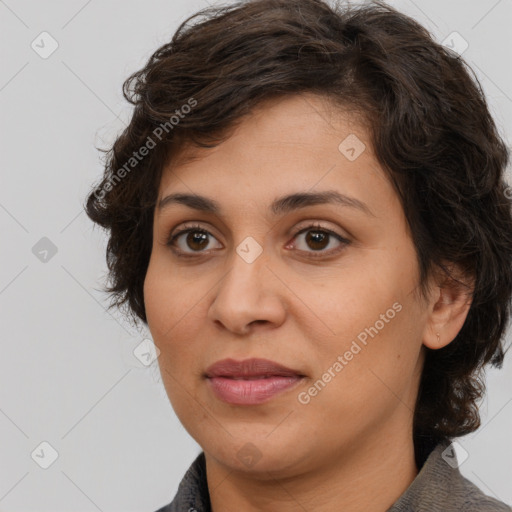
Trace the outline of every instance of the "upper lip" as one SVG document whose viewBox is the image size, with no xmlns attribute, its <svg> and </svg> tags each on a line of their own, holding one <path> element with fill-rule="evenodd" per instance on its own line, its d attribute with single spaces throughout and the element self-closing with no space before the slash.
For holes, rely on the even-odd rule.
<svg viewBox="0 0 512 512">
<path fill-rule="evenodd" d="M 245 359 L 247 360 L 238 361 L 231 359 L 225 359 L 218 361 L 206 369 L 206 377 L 225 377 L 232 378 L 249 377 L 288 376 L 304 376 L 300 371 L 289 368 L 271 360 L 258 358 Z"/>
</svg>

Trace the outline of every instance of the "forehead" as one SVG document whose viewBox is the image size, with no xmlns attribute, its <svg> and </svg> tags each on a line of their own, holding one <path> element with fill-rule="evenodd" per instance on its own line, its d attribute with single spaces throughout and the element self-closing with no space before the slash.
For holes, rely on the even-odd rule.
<svg viewBox="0 0 512 512">
<path fill-rule="evenodd" d="M 242 204 L 254 201 L 271 200 L 291 191 L 320 191 L 337 189 L 341 193 L 373 202 L 372 194 L 384 197 L 381 189 L 390 187 L 387 177 L 373 155 L 368 133 L 360 119 L 333 107 L 323 98 L 310 94 L 305 94 L 265 101 L 237 123 L 222 142 L 214 148 L 198 148 L 186 142 L 175 149 L 162 174 L 158 199 L 172 192 L 207 195 L 223 199 L 232 198 Z"/>
<path fill-rule="evenodd" d="M 224 144 L 222 150 L 235 143 L 244 144 L 263 144 L 268 147 L 273 144 L 289 145 L 297 144 L 304 145 L 305 137 L 309 138 L 311 146 L 323 147 L 328 150 L 334 150 L 330 140 L 323 141 L 327 132 L 331 132 L 335 140 L 345 132 L 356 133 L 367 140 L 366 116 L 351 109 L 342 107 L 326 97 L 307 92 L 306 93 L 268 98 L 261 101 L 246 115 L 238 119 L 230 126 L 220 131 L 223 140 L 231 139 L 231 144 Z M 218 148 L 204 148 L 195 146 L 190 140 L 178 140 L 172 149 L 172 161 L 170 166 L 175 168 L 211 155 Z"/>
</svg>

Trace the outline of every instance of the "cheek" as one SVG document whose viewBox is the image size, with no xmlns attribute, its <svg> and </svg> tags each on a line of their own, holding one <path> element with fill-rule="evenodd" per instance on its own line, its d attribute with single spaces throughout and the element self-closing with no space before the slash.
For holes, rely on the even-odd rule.
<svg viewBox="0 0 512 512">
<path fill-rule="evenodd" d="M 197 344 L 201 338 L 199 334 L 205 320 L 204 304 L 201 302 L 204 297 L 204 288 L 190 283 L 185 283 L 179 276 L 179 270 L 170 270 L 164 259 L 156 257 L 150 261 L 144 284 L 144 298 L 148 325 L 154 341 L 160 351 L 159 364 L 161 368 L 174 372 L 187 367 L 192 368 L 198 352 Z"/>
<path fill-rule="evenodd" d="M 144 283 L 144 302 L 149 327 L 156 343 L 160 341 L 171 333 L 180 318 L 185 320 L 186 312 L 198 301 L 188 295 L 193 294 L 193 286 L 188 286 L 180 280 L 179 271 L 167 263 L 165 257 L 154 251 L 151 257 Z"/>
<path fill-rule="evenodd" d="M 158 261 L 155 257 L 149 265 L 144 284 L 144 297 L 148 326 L 155 344 L 160 351 L 158 362 L 163 383 L 168 397 L 173 407 L 180 417 L 186 418 L 192 411 L 186 412 L 190 409 L 189 379 L 195 378 L 194 372 L 198 351 L 193 341 L 199 339 L 197 332 L 199 324 L 199 309 L 198 298 L 188 296 L 186 291 L 192 289 L 183 287 L 174 275 L 168 275 L 168 271 L 164 266 L 158 265 Z"/>
<path fill-rule="evenodd" d="M 315 359 L 315 378 L 334 383 L 328 385 L 331 392 L 322 393 L 325 401 L 337 400 L 342 397 L 350 403 L 378 400 L 384 395 L 392 395 L 391 390 L 399 391 L 409 386 L 414 378 L 421 346 L 421 335 L 423 327 L 423 313 L 411 291 L 414 287 L 417 277 L 414 266 L 409 259 L 413 252 L 406 258 L 379 258 L 381 262 L 362 260 L 348 272 L 340 272 L 340 278 L 315 286 L 303 281 L 300 294 L 310 311 L 309 320 L 301 325 L 305 338 L 313 341 L 310 350 Z M 403 259 L 407 259 L 409 271 L 405 273 Z"/>
<path fill-rule="evenodd" d="M 155 342 L 165 330 L 163 323 L 165 316 L 165 311 L 169 311 L 169 294 L 163 280 L 159 278 L 159 273 L 156 267 L 154 257 L 152 256 L 146 275 L 144 283 L 144 300 L 146 315 L 149 327 Z"/>
</svg>

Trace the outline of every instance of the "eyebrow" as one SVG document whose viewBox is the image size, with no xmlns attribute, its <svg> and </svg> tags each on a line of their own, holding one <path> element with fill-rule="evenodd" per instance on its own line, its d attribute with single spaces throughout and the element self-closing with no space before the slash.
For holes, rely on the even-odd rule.
<svg viewBox="0 0 512 512">
<path fill-rule="evenodd" d="M 275 216 L 285 214 L 305 207 L 322 204 L 336 204 L 357 209 L 368 215 L 375 217 L 375 215 L 365 203 L 353 197 L 351 197 L 333 190 L 318 192 L 305 192 L 295 193 L 280 197 L 274 200 L 270 206 L 270 212 Z M 172 204 L 180 204 L 198 211 L 220 215 L 221 211 L 220 204 L 213 199 L 203 196 L 195 194 L 174 193 L 166 196 L 159 201 L 158 208 L 160 210 L 164 209 Z"/>
</svg>

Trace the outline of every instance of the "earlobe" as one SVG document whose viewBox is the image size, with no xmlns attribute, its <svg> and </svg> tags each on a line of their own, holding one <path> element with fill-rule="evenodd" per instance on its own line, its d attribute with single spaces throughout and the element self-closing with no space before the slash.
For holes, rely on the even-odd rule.
<svg viewBox="0 0 512 512">
<path fill-rule="evenodd" d="M 423 344 L 430 349 L 436 350 L 444 347 L 453 341 L 462 328 L 464 324 L 470 309 L 472 301 L 473 279 L 466 279 L 458 281 L 451 278 L 446 278 L 443 283 L 437 285 L 435 291 L 435 298 L 430 306 L 430 311 L 423 338 Z"/>
</svg>

